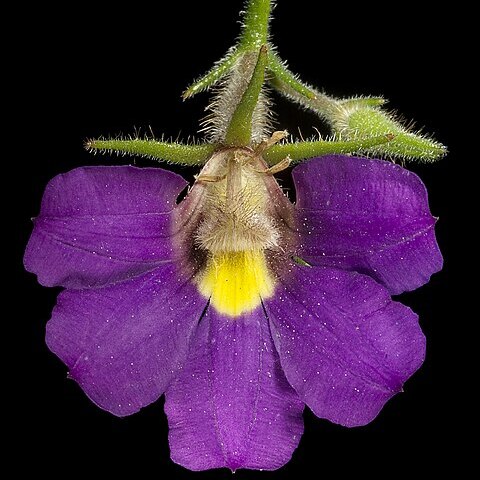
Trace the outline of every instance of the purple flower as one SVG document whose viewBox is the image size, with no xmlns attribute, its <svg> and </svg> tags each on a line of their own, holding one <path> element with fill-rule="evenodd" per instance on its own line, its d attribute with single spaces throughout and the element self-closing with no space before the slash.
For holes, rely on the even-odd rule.
<svg viewBox="0 0 480 480">
<path fill-rule="evenodd" d="M 302 412 L 306 403 L 317 416 L 350 427 L 369 423 L 391 397 L 402 390 L 403 383 L 422 365 L 426 343 L 416 315 L 409 309 L 389 297 L 419 287 L 443 266 L 434 233 L 435 220 L 429 211 L 425 187 L 415 174 L 386 161 L 338 156 L 316 158 L 293 169 L 297 200 L 292 206 L 255 152 L 240 149 L 214 154 L 185 199 L 177 206 L 176 199 L 187 183 L 178 175 L 161 169 L 125 167 L 83 167 L 52 179 L 47 188 L 25 256 L 25 266 L 46 286 L 64 286 L 47 327 L 47 346 L 67 364 L 70 373 L 96 405 L 118 416 L 133 414 L 165 393 L 172 460 L 194 471 L 218 467 L 274 470 L 289 461 L 303 431 Z"/>
</svg>

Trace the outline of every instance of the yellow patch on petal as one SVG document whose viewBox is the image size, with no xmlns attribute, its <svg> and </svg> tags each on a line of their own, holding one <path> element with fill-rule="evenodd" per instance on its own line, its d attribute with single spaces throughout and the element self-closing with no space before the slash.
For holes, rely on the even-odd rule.
<svg viewBox="0 0 480 480">
<path fill-rule="evenodd" d="M 264 251 L 241 251 L 217 252 L 210 257 L 203 273 L 198 282 L 198 287 L 201 294 L 210 298 L 211 305 L 220 313 L 234 317 L 253 310 L 261 304 L 261 299 L 270 297 L 274 291 L 275 282 L 267 266 Z"/>
</svg>

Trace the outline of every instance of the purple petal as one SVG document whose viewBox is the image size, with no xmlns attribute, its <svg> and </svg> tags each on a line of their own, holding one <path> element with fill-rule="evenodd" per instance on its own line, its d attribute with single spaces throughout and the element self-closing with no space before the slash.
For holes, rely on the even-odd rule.
<svg viewBox="0 0 480 480">
<path fill-rule="evenodd" d="M 98 286 L 116 282 L 150 270 L 173 257 L 170 237 L 171 211 L 175 206 L 175 199 L 186 183 L 180 176 L 162 169 L 125 167 L 95 167 L 79 168 L 53 178 L 47 187 L 42 202 L 40 214 L 35 220 L 35 227 L 26 250 L 24 261 L 27 270 L 37 274 L 40 283 L 46 286 L 60 285 L 69 288 L 80 288 Z"/>
<path fill-rule="evenodd" d="M 378 414 L 385 402 L 402 389 L 402 385 L 422 364 L 425 352 L 425 340 L 417 321 L 417 316 L 408 308 L 390 299 L 388 292 L 369 277 L 361 274 L 323 267 L 304 267 L 294 266 L 291 272 L 292 276 L 288 282 L 278 288 L 275 297 L 264 302 L 271 322 L 272 333 L 286 377 L 299 395 L 317 416 L 347 426 L 356 426 L 368 423 Z"/>
<path fill-rule="evenodd" d="M 302 414 L 303 404 L 287 382 L 281 370 L 266 318 L 261 307 L 244 317 L 230 318 L 223 317 L 210 307 L 197 332 L 186 367 L 166 392 L 165 410 L 169 419 L 171 456 L 176 463 L 193 470 L 227 467 L 233 470 L 241 468 L 274 470 L 285 464 L 298 444 L 303 428 Z"/>
<path fill-rule="evenodd" d="M 293 172 L 297 193 L 297 214 L 302 233 L 302 246 L 301 257 L 311 264 L 336 267 L 368 274 L 388 288 L 392 294 L 414 289 L 427 282 L 432 274 L 441 270 L 443 261 L 435 237 L 434 226 L 436 221 L 429 211 L 426 189 L 419 177 L 397 165 L 385 161 L 339 156 L 329 156 L 312 160 L 295 168 Z"/>
<path fill-rule="evenodd" d="M 190 341 L 207 301 L 200 297 L 191 281 L 183 279 L 178 275 L 173 265 L 166 265 L 136 278 L 103 288 L 88 290 L 68 290 L 61 293 L 48 326 L 46 340 L 49 348 L 68 365 L 70 377 L 77 381 L 91 399 L 100 407 L 118 416 L 128 415 L 153 402 L 164 392 L 172 377 L 184 363 Z"/>
</svg>

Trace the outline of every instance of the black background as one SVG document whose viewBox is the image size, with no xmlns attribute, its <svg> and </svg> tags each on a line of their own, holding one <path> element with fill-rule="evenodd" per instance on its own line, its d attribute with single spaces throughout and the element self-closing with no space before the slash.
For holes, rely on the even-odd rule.
<svg viewBox="0 0 480 480">
<path fill-rule="evenodd" d="M 196 133 L 208 99 L 206 93 L 184 103 L 179 99 L 183 89 L 224 54 L 239 32 L 238 13 L 244 3 L 240 0 L 208 1 L 161 3 L 154 9 L 138 3 L 112 9 L 87 4 L 69 5 L 68 10 L 30 9 L 24 25 L 25 47 L 20 47 L 18 60 L 19 84 L 16 132 L 22 134 L 21 155 L 14 156 L 19 188 L 15 201 L 15 244 L 16 278 L 21 297 L 14 316 L 21 328 L 13 343 L 12 364 L 21 368 L 15 373 L 19 385 L 11 407 L 20 406 L 10 444 L 15 452 L 39 472 L 54 475 L 73 473 L 80 474 L 135 472 L 136 478 L 231 478 L 230 471 L 189 472 L 169 461 L 166 420 L 161 400 L 129 418 L 118 419 L 94 406 L 74 382 L 66 379 L 66 368 L 45 346 L 43 338 L 45 326 L 59 290 L 40 287 L 33 276 L 18 269 L 31 228 L 30 217 L 37 215 L 43 190 L 50 177 L 78 166 L 129 163 L 134 159 L 91 156 L 81 147 L 85 138 L 148 131 L 151 125 L 154 134 L 185 138 Z M 364 428 L 346 429 L 317 418 L 305 411 L 305 434 L 289 465 L 274 473 L 238 471 L 234 478 L 294 478 L 304 471 L 305 478 L 347 474 L 368 475 L 430 471 L 434 464 L 443 469 L 455 465 L 453 428 L 458 421 L 451 408 L 452 368 L 450 227 L 452 218 L 450 181 L 457 158 L 452 116 L 455 106 L 445 93 L 452 86 L 452 46 L 442 26 L 456 20 L 440 7 L 422 13 L 412 5 L 377 7 L 336 5 L 328 7 L 321 2 L 280 0 L 271 30 L 281 55 L 302 78 L 334 95 L 377 94 L 390 99 L 390 105 L 450 147 L 448 158 L 434 165 L 408 165 L 424 179 L 430 194 L 431 211 L 440 218 L 437 229 L 438 239 L 447 263 L 444 270 L 418 291 L 403 295 L 401 300 L 419 313 L 428 342 L 427 360 L 419 372 L 406 384 L 405 392 L 389 402 L 376 420 Z M 280 128 L 310 136 L 319 120 L 275 96 Z M 25 464 L 17 463 L 19 473 Z M 139 165 L 151 164 L 141 159 Z"/>
</svg>

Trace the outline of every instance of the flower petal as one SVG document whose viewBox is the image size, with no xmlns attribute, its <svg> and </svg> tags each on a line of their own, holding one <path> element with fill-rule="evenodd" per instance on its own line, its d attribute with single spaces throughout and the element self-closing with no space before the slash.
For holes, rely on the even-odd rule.
<svg viewBox="0 0 480 480">
<path fill-rule="evenodd" d="M 287 382 L 281 370 L 266 318 L 261 308 L 235 319 L 223 316 L 210 307 L 197 332 L 186 367 L 166 392 L 165 410 L 168 416 L 170 428 L 169 439 L 173 461 L 192 470 L 203 470 L 212 468 L 227 467 L 233 470 L 241 468 L 274 470 L 285 464 L 298 444 L 303 428 L 302 414 L 303 404 Z"/>
<path fill-rule="evenodd" d="M 429 281 L 430 275 L 442 269 L 442 257 L 436 242 L 434 228 L 436 219 L 430 214 L 425 186 L 415 174 L 389 162 L 341 156 L 328 156 L 312 160 L 294 168 L 293 175 L 297 192 L 297 215 L 302 234 L 302 246 L 301 257 L 313 265 L 331 266 L 366 273 L 388 288 L 392 294 L 414 289 Z"/>
<path fill-rule="evenodd" d="M 37 274 L 40 283 L 46 286 L 63 286 L 69 288 L 81 288 L 99 286 L 119 281 L 153 269 L 158 265 L 170 259 L 172 255 L 170 235 L 171 211 L 174 207 L 176 198 L 186 183 L 179 175 L 160 169 L 124 167 L 95 167 L 79 168 L 53 178 L 47 187 L 42 202 L 40 215 L 35 219 L 35 227 L 26 250 L 24 261 L 27 270 Z"/>
<path fill-rule="evenodd" d="M 368 423 L 376 416 L 387 401 L 402 389 L 402 385 L 422 364 L 425 352 L 425 340 L 415 314 L 408 308 L 390 299 L 388 292 L 369 277 L 361 274 L 323 267 L 307 267 L 293 266 L 290 280 L 279 287 L 274 298 L 265 301 L 265 307 L 270 320 L 273 337 L 287 379 L 300 396 L 316 415 L 346 426 L 356 426 Z"/>
<path fill-rule="evenodd" d="M 178 276 L 174 266 L 169 264 L 130 280 L 102 288 L 87 290 L 66 290 L 60 294 L 51 319 L 47 326 L 46 340 L 49 348 L 63 360 L 70 369 L 69 376 L 78 382 L 92 401 L 102 408 L 118 416 L 129 415 L 155 400 L 164 392 L 172 377 L 183 364 L 187 354 L 189 343 L 207 301 L 200 297 L 192 283 Z"/>
</svg>

